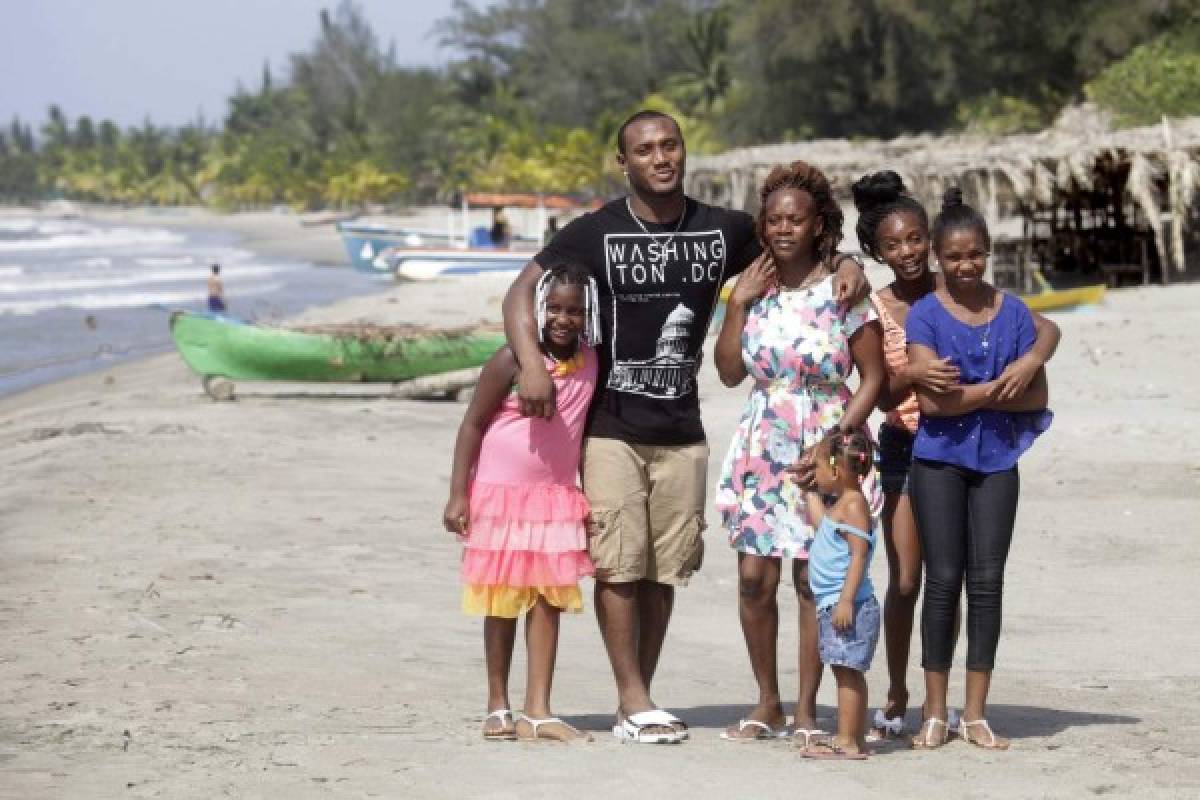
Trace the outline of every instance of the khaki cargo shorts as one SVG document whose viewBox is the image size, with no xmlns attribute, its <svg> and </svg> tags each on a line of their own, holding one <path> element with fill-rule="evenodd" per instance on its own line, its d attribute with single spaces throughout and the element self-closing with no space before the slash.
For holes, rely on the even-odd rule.
<svg viewBox="0 0 1200 800">
<path fill-rule="evenodd" d="M 588 525 L 590 556 L 596 568 L 596 580 L 609 583 L 626 583 L 644 579 L 675 586 L 683 586 L 702 563 L 704 519 L 709 449 L 706 443 L 676 446 L 634 445 L 614 439 L 587 437 L 583 445 L 581 467 L 583 489 L 591 507 Z"/>
</svg>

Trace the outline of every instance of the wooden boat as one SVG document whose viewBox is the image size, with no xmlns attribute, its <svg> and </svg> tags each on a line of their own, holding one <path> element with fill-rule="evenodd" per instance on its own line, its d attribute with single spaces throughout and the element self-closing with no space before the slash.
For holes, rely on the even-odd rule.
<svg viewBox="0 0 1200 800">
<path fill-rule="evenodd" d="M 223 316 L 176 311 L 170 319 L 172 337 L 186 364 L 204 378 L 207 391 L 215 379 L 265 381 L 321 382 L 399 382 L 481 366 L 506 340 L 500 328 L 470 328 L 454 330 L 436 330 L 412 326 L 336 325 L 282 329 L 249 324 Z"/>
</svg>

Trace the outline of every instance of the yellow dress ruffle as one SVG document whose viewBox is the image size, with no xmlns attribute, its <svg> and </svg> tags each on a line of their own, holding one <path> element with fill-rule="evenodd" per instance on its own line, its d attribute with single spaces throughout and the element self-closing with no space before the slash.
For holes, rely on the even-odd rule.
<svg viewBox="0 0 1200 800">
<path fill-rule="evenodd" d="M 502 617 L 515 619 L 532 609 L 539 596 L 544 596 L 547 602 L 563 611 L 578 613 L 583 609 L 583 599 L 579 585 L 523 587 L 468 585 L 463 586 L 462 599 L 462 612 L 471 615 Z"/>
</svg>

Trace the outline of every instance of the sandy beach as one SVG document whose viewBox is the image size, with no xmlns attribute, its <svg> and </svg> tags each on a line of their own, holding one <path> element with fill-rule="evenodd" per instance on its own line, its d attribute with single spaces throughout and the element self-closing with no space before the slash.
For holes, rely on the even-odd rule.
<svg viewBox="0 0 1200 800">
<path fill-rule="evenodd" d="M 1193 343 L 1200 315 L 1200 285 L 1110 292 L 1106 308 L 1056 316 L 1065 337 L 1050 370 L 1055 425 L 1022 462 L 1023 493 L 1007 580 L 1005 620 L 989 716 L 997 730 L 1016 739 L 1008 753 L 988 753 L 957 742 L 928 754 L 887 744 L 866 764 L 804 762 L 786 743 L 730 744 L 717 734 L 746 711 L 756 694 L 737 621 L 734 560 L 721 530 L 710 527 L 705 567 L 680 595 L 653 694 L 692 725 L 692 741 L 677 747 L 620 746 L 609 733 L 615 701 L 611 675 L 591 610 L 564 621 L 555 692 L 555 711 L 596 735 L 594 743 L 576 746 L 483 743 L 477 732 L 485 698 L 480 623 L 458 613 L 458 545 L 439 525 L 461 404 L 365 397 L 295 396 L 255 386 L 234 403 L 213 403 L 174 353 L 46 386 L 0 400 L 0 754 L 0 796 L 13 798 L 546 797 L 954 797 L 1193 797 L 1200 793 L 1200 639 L 1194 587 L 1200 556 L 1200 385 Z M 498 318 L 505 281 L 411 284 L 306 313 L 309 321 L 423 322 L 446 325 Z M 303 250 L 309 260 L 339 259 L 335 234 L 323 227 L 306 239 L 265 215 L 203 222 L 254 233 L 247 247 Z M 700 385 L 715 478 L 747 390 L 721 388 L 709 359 Z M 795 601 L 781 589 L 784 699 L 795 696 Z M 873 708 L 887 686 L 882 644 L 869 680 Z M 834 684 L 828 677 L 819 696 L 823 714 L 832 723 Z M 920 702 L 919 643 L 914 645 L 909 687 Z M 518 648 L 513 686 L 519 703 L 524 663 Z M 872 567 L 876 586 L 887 584 L 882 551 Z M 952 699 L 962 697 L 960 665 L 952 682 Z"/>
</svg>

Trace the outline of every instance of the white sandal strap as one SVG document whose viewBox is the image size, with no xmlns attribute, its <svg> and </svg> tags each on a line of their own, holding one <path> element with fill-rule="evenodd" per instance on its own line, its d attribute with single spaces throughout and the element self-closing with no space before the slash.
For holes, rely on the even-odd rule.
<svg viewBox="0 0 1200 800">
<path fill-rule="evenodd" d="M 967 733 L 968 728 L 975 726 L 982 726 L 987 733 L 990 739 L 987 747 L 995 747 L 996 743 L 996 736 L 985 718 L 972 721 L 968 721 L 960 718 L 958 730 L 959 735 L 965 740 L 969 740 Z"/>
<path fill-rule="evenodd" d="M 493 718 L 499 719 L 502 723 L 509 719 L 513 719 L 513 712 L 509 709 L 498 709 L 487 714 L 484 719 L 485 722 Z"/>
<path fill-rule="evenodd" d="M 928 747 L 932 747 L 931 738 L 938 726 L 942 726 L 949 734 L 949 727 L 945 721 L 935 717 L 928 717 L 922 721 L 918 736 L 923 746 Z"/>
<path fill-rule="evenodd" d="M 547 724 L 556 723 L 564 725 L 566 727 L 571 727 L 565 723 L 559 718 L 555 717 L 536 719 L 521 714 L 520 719 L 530 724 L 532 729 L 534 738 L 538 738 L 538 730 L 540 726 Z"/>
<path fill-rule="evenodd" d="M 626 720 L 639 728 L 651 726 L 666 726 L 670 727 L 674 723 L 682 722 L 673 715 L 661 709 L 653 709 L 635 713 L 626 716 Z"/>
<path fill-rule="evenodd" d="M 650 742 L 661 743 L 677 743 L 683 741 L 685 734 L 674 729 L 669 721 L 670 715 L 659 709 L 653 709 L 632 714 L 614 724 L 614 734 L 623 740 L 630 740 L 640 743 Z M 650 727 L 662 727 L 671 729 L 671 733 L 649 733 L 644 730 Z"/>
</svg>

